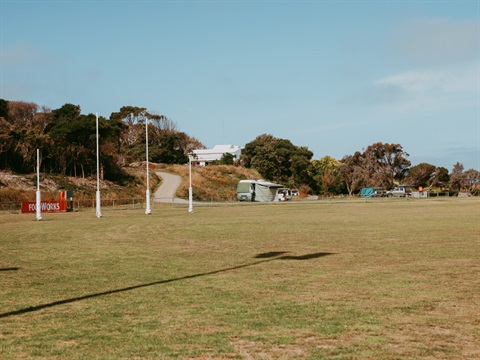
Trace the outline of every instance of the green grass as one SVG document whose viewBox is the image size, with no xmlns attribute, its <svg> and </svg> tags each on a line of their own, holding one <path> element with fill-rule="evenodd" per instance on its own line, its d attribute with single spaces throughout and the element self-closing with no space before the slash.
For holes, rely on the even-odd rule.
<svg viewBox="0 0 480 360">
<path fill-rule="evenodd" d="M 43 214 L 44 221 L 36 222 L 34 214 L 0 214 L 0 358 L 89 359 L 287 359 L 291 358 L 312 359 L 475 359 L 480 357 L 480 319 L 478 315 L 480 286 L 480 200 L 474 199 L 406 200 L 379 201 L 323 201 L 260 205 L 253 204 L 198 207 L 190 215 L 186 208 L 155 204 L 153 215 L 146 216 L 142 210 L 102 211 L 104 218 L 96 219 L 94 210 L 76 213 Z"/>
</svg>

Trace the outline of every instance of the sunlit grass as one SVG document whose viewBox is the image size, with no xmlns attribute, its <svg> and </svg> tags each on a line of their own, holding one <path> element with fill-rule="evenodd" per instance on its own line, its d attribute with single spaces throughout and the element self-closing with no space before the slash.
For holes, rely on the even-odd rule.
<svg viewBox="0 0 480 360">
<path fill-rule="evenodd" d="M 0 314 L 0 357 L 6 359 L 29 358 L 96 358 L 103 359 L 134 358 L 298 358 L 313 359 L 330 358 L 351 359 L 438 358 L 480 358 L 480 323 L 478 317 L 480 280 L 480 203 L 477 199 L 397 200 L 390 201 L 298 202 L 282 204 L 196 207 L 193 215 L 186 208 L 156 205 L 153 214 L 148 216 L 141 210 L 104 211 L 101 219 L 96 219 L 94 211 L 59 214 L 44 214 L 44 221 L 37 222 L 34 215 L 0 214 Z"/>
</svg>

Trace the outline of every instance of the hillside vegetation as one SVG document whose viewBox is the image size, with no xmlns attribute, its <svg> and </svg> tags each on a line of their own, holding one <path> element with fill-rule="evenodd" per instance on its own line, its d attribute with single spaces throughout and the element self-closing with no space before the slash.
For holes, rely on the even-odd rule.
<svg viewBox="0 0 480 360">
<path fill-rule="evenodd" d="M 192 177 L 193 199 L 199 201 L 215 201 L 236 200 L 236 188 L 239 181 L 246 179 L 260 179 L 261 177 L 256 170 L 232 165 L 211 165 L 204 167 L 197 166 L 192 168 Z M 188 198 L 189 178 L 189 170 L 188 165 L 170 165 L 166 166 L 157 166 L 158 169 L 180 175 L 184 180 L 177 191 L 177 196 L 183 198 Z"/>
<path fill-rule="evenodd" d="M 206 167 L 194 167 L 192 171 L 192 177 L 194 200 L 201 201 L 219 201 L 236 199 L 236 186 L 239 180 L 246 179 L 259 179 L 260 175 L 255 170 L 229 165 L 215 165 Z M 40 174 L 40 186 L 43 198 L 57 199 L 61 190 L 73 190 L 75 200 L 94 199 L 97 188 L 96 177 L 82 178 L 52 174 Z M 122 169 L 129 175 L 129 181 L 123 186 L 117 184 L 107 180 L 101 180 L 100 187 L 103 198 L 113 199 L 130 198 L 139 198 L 145 196 L 146 176 L 145 163 L 134 163 Z M 7 171 L 0 171 L 0 202 L 35 201 L 35 195 L 37 183 L 36 174 L 17 174 Z M 188 198 L 189 176 L 189 170 L 188 165 L 168 165 L 151 163 L 150 168 L 150 185 L 152 192 L 160 185 L 161 179 L 156 175 L 156 171 L 163 171 L 180 175 L 183 180 L 177 192 L 177 197 Z"/>
<path fill-rule="evenodd" d="M 16 174 L 26 174 L 28 186 L 35 178 L 27 174 L 35 171 L 39 160 L 42 174 L 60 174 L 61 178 L 52 175 L 44 176 L 60 186 L 51 187 L 79 191 L 79 195 L 91 195 L 92 187 L 76 179 L 96 178 L 98 163 L 106 192 L 114 189 L 109 196 L 142 196 L 144 192 L 142 176 L 129 168 L 128 164 L 141 164 L 145 160 L 147 132 L 148 128 L 148 161 L 152 163 L 178 165 L 172 168 L 183 174 L 182 165 L 186 167 L 190 157 L 197 150 L 206 148 L 199 140 L 177 129 L 175 122 L 162 115 L 151 113 L 145 108 L 133 106 L 124 106 L 117 112 L 112 112 L 109 118 L 88 114 L 82 114 L 80 106 L 68 103 L 57 109 L 40 108 L 36 103 L 0 99 L 0 170 L 11 171 Z M 346 155 L 340 160 L 327 155 L 319 159 L 313 159 L 313 153 L 308 147 L 295 145 L 291 141 L 265 133 L 244 145 L 238 158 L 227 152 L 215 163 L 226 165 L 233 164 L 258 171 L 252 175 L 237 168 L 233 173 L 226 168 L 220 171 L 210 169 L 202 170 L 202 181 L 213 180 L 214 190 L 207 197 L 208 185 L 198 186 L 199 178 L 194 183 L 196 200 L 229 198 L 234 195 L 233 183 L 244 177 L 260 178 L 297 189 L 302 193 L 325 196 L 358 194 L 363 187 L 391 189 L 398 184 L 406 184 L 427 189 L 447 189 L 451 192 L 477 192 L 480 181 L 480 171 L 473 169 L 464 169 L 463 164 L 456 162 L 450 174 L 448 169 L 425 163 L 412 166 L 408 153 L 401 144 L 391 144 L 378 141 L 351 155 Z M 10 190 L 3 193 L 3 199 L 16 199 L 24 196 Z M 159 182 L 152 174 L 152 184 Z M 11 178 L 4 178 L 3 183 L 11 182 Z M 29 186 L 21 191 L 33 191 Z M 185 196 L 185 188 L 181 188 L 181 195 Z"/>
</svg>

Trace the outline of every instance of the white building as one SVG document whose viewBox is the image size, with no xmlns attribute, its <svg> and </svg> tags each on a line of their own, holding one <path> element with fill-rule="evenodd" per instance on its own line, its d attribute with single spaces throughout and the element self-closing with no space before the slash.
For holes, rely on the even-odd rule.
<svg viewBox="0 0 480 360">
<path fill-rule="evenodd" d="M 213 161 L 217 161 L 221 159 L 224 154 L 228 153 L 232 154 L 235 160 L 239 160 L 241 153 L 241 149 L 239 146 L 229 145 L 216 145 L 211 149 L 204 149 L 192 150 L 196 157 L 195 161 L 197 161 L 201 166 L 205 166 Z"/>
</svg>

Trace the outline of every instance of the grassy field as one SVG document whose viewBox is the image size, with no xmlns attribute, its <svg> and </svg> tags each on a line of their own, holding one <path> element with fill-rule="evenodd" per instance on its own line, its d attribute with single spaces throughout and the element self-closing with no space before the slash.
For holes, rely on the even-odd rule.
<svg viewBox="0 0 480 360">
<path fill-rule="evenodd" d="M 142 210 L 103 211 L 103 218 L 97 219 L 93 210 L 79 213 L 43 214 L 44 221 L 35 222 L 35 214 L 0 214 L 0 359 L 43 358 L 48 359 L 345 359 L 480 359 L 480 203 L 479 199 L 391 200 L 366 201 L 317 201 L 262 205 L 254 204 L 195 207 L 193 215 L 186 208 L 156 204 L 153 214 L 147 217 Z"/>
</svg>

